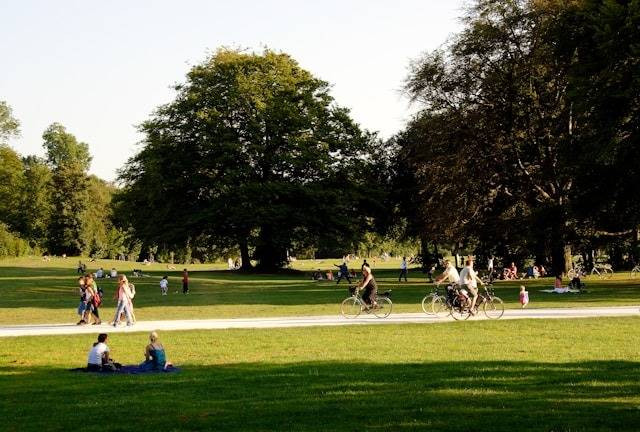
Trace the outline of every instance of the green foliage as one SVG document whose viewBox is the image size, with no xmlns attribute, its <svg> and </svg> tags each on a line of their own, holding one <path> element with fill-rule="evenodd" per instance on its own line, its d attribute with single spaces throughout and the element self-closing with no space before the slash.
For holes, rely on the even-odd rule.
<svg viewBox="0 0 640 432">
<path fill-rule="evenodd" d="M 44 161 L 34 156 L 30 156 L 23 159 L 24 169 L 22 187 L 21 185 L 20 221 L 18 230 L 24 238 L 35 244 L 44 245 L 47 233 L 47 229 L 52 216 L 52 190 L 51 185 L 52 175 L 51 171 Z"/>
<path fill-rule="evenodd" d="M 10 106 L 4 101 L 0 101 L 0 144 L 5 144 L 8 138 L 19 135 L 19 128 L 20 124 L 18 120 L 13 117 L 12 110 Z"/>
<path fill-rule="evenodd" d="M 419 200 L 412 223 L 422 235 L 433 240 L 477 242 L 508 256 L 528 255 L 553 256 L 554 273 L 565 271 L 565 246 L 580 237 L 597 235 L 601 230 L 630 230 L 640 223 L 637 195 L 640 161 L 637 124 L 640 110 L 638 68 L 638 8 L 635 2 L 544 2 L 481 0 L 470 8 L 463 31 L 441 50 L 433 51 L 414 64 L 405 89 L 422 110 L 396 139 L 402 150 L 399 160 L 409 166 L 412 174 L 404 183 Z"/>
<path fill-rule="evenodd" d="M 18 257 L 33 253 L 33 251 L 28 242 L 22 239 L 9 231 L 6 225 L 0 223 L 0 259 L 11 257 Z"/>
<path fill-rule="evenodd" d="M 364 172 L 374 162 L 369 159 L 373 137 L 361 131 L 350 118 L 347 110 L 336 105 L 330 95 L 328 83 L 315 78 L 288 56 L 267 50 L 262 55 L 229 50 L 220 50 L 207 61 L 191 69 L 186 83 L 178 86 L 176 100 L 158 109 L 153 118 L 140 127 L 146 137 L 144 149 L 132 159 L 120 176 L 125 188 L 117 198 L 118 214 L 134 227 L 137 235 L 147 243 L 159 245 L 163 249 L 181 249 L 188 241 L 195 253 L 202 245 L 222 249 L 239 246 L 245 268 L 250 265 L 249 249 L 253 249 L 261 267 L 274 269 L 284 262 L 287 250 L 295 243 L 303 247 L 327 239 L 350 244 L 364 224 Z"/>
<path fill-rule="evenodd" d="M 90 204 L 89 188 L 90 184 L 86 174 L 91 159 L 88 152 L 88 145 L 80 142 L 61 125 L 54 122 L 43 134 L 43 146 L 47 152 L 47 160 L 52 169 L 52 196 L 53 214 L 48 229 L 47 245 L 50 253 L 57 254 L 77 255 L 89 246 L 87 237 L 85 233 L 87 209 Z"/>
<path fill-rule="evenodd" d="M 21 216 L 20 208 L 21 198 L 21 190 L 23 179 L 23 166 L 22 161 L 17 153 L 6 144 L 0 144 L 0 221 L 5 223 L 13 230 L 18 229 Z"/>
</svg>

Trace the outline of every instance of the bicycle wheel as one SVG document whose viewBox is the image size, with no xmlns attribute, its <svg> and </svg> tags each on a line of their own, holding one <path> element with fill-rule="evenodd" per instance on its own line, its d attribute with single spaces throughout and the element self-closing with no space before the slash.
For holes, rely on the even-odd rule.
<svg viewBox="0 0 640 432">
<path fill-rule="evenodd" d="M 634 268 L 630 273 L 630 277 L 632 278 L 636 278 L 638 276 L 638 272 L 639 273 L 637 268 Z"/>
<path fill-rule="evenodd" d="M 571 269 L 567 272 L 567 276 L 569 280 L 574 279 L 572 278 L 576 277 L 576 271 L 574 269 Z"/>
<path fill-rule="evenodd" d="M 451 309 L 451 316 L 456 320 L 466 320 L 468 319 L 470 315 L 470 311 L 467 304 L 462 305 L 458 305 L 460 304 L 454 305 Z"/>
<path fill-rule="evenodd" d="M 377 299 L 377 306 L 373 308 L 373 312 L 376 317 L 381 318 L 385 318 L 389 316 L 392 310 L 393 305 L 390 299 L 386 297 L 381 297 Z"/>
<path fill-rule="evenodd" d="M 421 303 L 423 312 L 428 315 L 433 315 L 434 313 L 432 309 L 432 303 L 436 297 L 432 294 L 428 294 L 423 298 Z"/>
<path fill-rule="evenodd" d="M 451 311 L 448 306 L 444 297 L 434 297 L 432 303 L 431 302 L 432 314 L 433 314 L 440 318 L 444 318 L 450 315 Z"/>
<path fill-rule="evenodd" d="M 601 273 L 602 277 L 606 279 L 608 279 L 612 278 L 613 274 L 613 273 L 612 269 L 608 268 L 604 268 Z"/>
<path fill-rule="evenodd" d="M 504 313 L 504 305 L 502 300 L 498 297 L 492 296 L 484 303 L 483 307 L 483 311 L 486 317 L 490 319 L 498 319 L 502 317 Z"/>
<path fill-rule="evenodd" d="M 344 300 L 341 304 L 341 313 L 343 317 L 348 318 L 355 318 L 360 315 L 362 309 L 362 305 L 359 299 L 355 297 L 349 297 Z"/>
</svg>

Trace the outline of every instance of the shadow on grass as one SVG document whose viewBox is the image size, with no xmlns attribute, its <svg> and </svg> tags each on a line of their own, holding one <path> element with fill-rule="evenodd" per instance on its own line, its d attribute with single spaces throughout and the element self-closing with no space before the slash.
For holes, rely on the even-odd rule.
<svg viewBox="0 0 640 432">
<path fill-rule="evenodd" d="M 554 363 L 505 361 L 501 362 L 458 362 L 411 364 L 387 364 L 332 362 L 316 362 L 289 364 L 245 364 L 214 366 L 184 365 L 180 374 L 95 376 L 58 369 L 46 369 L 0 366 L 0 388 L 3 394 L 0 415 L 5 421 L 1 429 L 8 431 L 47 430 L 76 430 L 91 418 L 110 431 L 121 430 L 311 430 L 315 431 L 368 430 L 526 431 L 637 430 L 640 419 L 640 363 L 628 361 L 598 361 L 562 364 Z"/>
</svg>

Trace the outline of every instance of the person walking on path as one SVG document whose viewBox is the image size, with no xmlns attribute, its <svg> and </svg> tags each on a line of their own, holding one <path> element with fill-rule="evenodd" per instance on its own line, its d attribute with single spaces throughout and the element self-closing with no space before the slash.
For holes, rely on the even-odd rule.
<svg viewBox="0 0 640 432">
<path fill-rule="evenodd" d="M 400 265 L 400 274 L 398 280 L 400 282 L 402 281 L 400 280 L 404 277 L 405 282 L 408 282 L 407 277 L 407 263 L 406 256 L 402 258 L 402 261 Z"/>
<path fill-rule="evenodd" d="M 189 292 L 189 278 L 187 269 L 185 268 L 183 271 L 183 277 L 182 281 L 183 285 L 183 294 L 188 294 Z"/>
<path fill-rule="evenodd" d="M 333 265 L 339 268 L 339 270 L 337 276 L 337 280 L 336 284 L 339 284 L 342 278 L 346 278 L 349 284 L 350 282 L 351 284 L 351 278 L 346 262 L 344 262 L 340 265 L 334 265 L 336 264 Z"/>
<path fill-rule="evenodd" d="M 124 312 L 127 320 L 127 326 L 133 325 L 131 305 L 132 305 L 131 301 L 132 295 L 131 291 L 129 287 L 128 281 L 125 275 L 121 274 L 119 277 L 118 286 L 116 293 L 117 304 L 116 311 L 113 322 L 113 326 L 117 327 L 119 323 L 121 313 Z"/>
</svg>

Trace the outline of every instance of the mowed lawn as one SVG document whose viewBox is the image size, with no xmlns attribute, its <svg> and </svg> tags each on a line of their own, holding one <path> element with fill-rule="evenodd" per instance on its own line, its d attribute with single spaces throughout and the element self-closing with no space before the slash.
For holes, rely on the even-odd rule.
<svg viewBox="0 0 640 432">
<path fill-rule="evenodd" d="M 183 369 L 177 374 L 126 375 L 103 375 L 72 372 L 67 369 L 83 366 L 94 335 L 0 338 L 0 431 L 66 431 L 93 428 L 112 431 L 271 431 L 413 431 L 637 431 L 640 423 L 640 390 L 639 317 L 568 320 L 543 320 L 463 322 L 426 325 L 359 326 L 315 328 L 171 332 L 160 333 L 169 357 Z M 123 363 L 139 363 L 147 337 L 146 333 L 113 334 L 109 342 L 113 356 Z"/>
<path fill-rule="evenodd" d="M 209 264 L 189 265 L 191 294 L 181 295 L 181 265 L 176 265 L 176 270 L 168 270 L 165 264 L 154 264 L 147 266 L 137 263 L 101 260 L 92 264 L 85 260 L 92 272 L 102 267 L 106 270 L 114 267 L 130 276 L 133 268 L 142 268 L 147 277 L 130 279 L 136 284 L 137 294 L 134 302 L 137 320 L 311 315 L 330 315 L 339 313 L 339 304 L 347 295 L 346 282 L 311 281 L 310 269 L 329 269 L 341 260 L 300 261 L 294 263 L 292 270 L 276 275 L 244 274 L 225 270 L 226 264 Z M 71 323 L 78 320 L 75 312 L 78 302 L 76 278 L 77 258 L 55 258 L 47 262 L 38 257 L 0 261 L 0 325 L 36 323 Z M 496 294 L 504 300 L 507 308 L 518 307 L 518 285 L 525 284 L 530 292 L 530 308 L 623 305 L 640 304 L 640 279 L 631 279 L 628 272 L 617 274 L 612 280 L 586 279 L 588 294 L 560 294 L 540 293 L 541 289 L 552 288 L 552 279 L 499 282 L 495 285 Z M 420 301 L 432 287 L 418 270 L 410 270 L 408 283 L 397 283 L 399 260 L 375 263 L 374 273 L 382 291 L 391 289 L 395 312 L 421 312 Z M 101 312 L 103 318 L 112 319 L 115 303 L 112 297 L 117 283 L 112 278 L 97 281 L 107 294 Z M 170 295 L 161 297 L 158 283 L 163 274 L 169 274 Z M 359 270 L 360 261 L 350 267 Z"/>
</svg>

